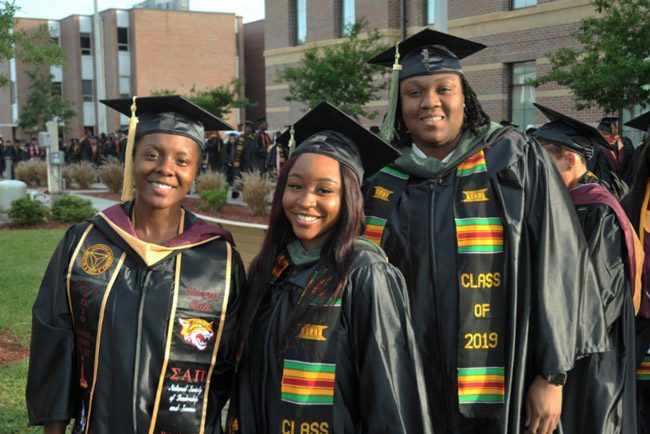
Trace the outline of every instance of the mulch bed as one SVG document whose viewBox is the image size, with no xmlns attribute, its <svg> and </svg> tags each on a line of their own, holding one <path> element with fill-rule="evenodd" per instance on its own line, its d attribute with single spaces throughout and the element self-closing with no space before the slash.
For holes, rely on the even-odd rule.
<svg viewBox="0 0 650 434">
<path fill-rule="evenodd" d="M 17 338 L 8 331 L 6 330 L 0 332 L 0 367 L 5 366 L 17 361 L 27 358 L 29 354 L 29 348 L 20 345 Z"/>
<path fill-rule="evenodd" d="M 185 197 L 181 203 L 184 208 L 191 212 L 217 218 L 239 222 L 262 224 L 268 224 L 269 215 L 263 216 L 254 216 L 249 213 L 247 206 L 232 204 L 227 204 L 217 213 L 207 210 L 203 210 L 202 207 L 205 203 L 202 199 Z M 120 201 L 120 194 L 116 193 L 101 192 L 86 193 L 84 194 L 116 201 Z"/>
<path fill-rule="evenodd" d="M 44 221 L 33 225 L 19 225 L 21 224 L 11 222 L 3 224 L 0 224 L 0 230 L 20 230 L 43 229 L 49 229 L 66 228 L 70 226 L 70 223 L 61 222 L 55 221 Z"/>
</svg>

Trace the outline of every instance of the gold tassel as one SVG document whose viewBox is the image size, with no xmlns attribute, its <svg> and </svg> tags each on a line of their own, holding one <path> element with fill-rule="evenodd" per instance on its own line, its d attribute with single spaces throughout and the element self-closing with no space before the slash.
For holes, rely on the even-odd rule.
<svg viewBox="0 0 650 434">
<path fill-rule="evenodd" d="M 395 135 L 395 122 L 399 90 L 399 74 L 403 67 L 399 63 L 399 41 L 395 47 L 395 58 L 392 72 L 390 88 L 389 89 L 389 98 L 386 115 L 385 115 L 382 126 L 380 130 L 380 137 L 390 143 L 392 142 Z"/>
<path fill-rule="evenodd" d="M 126 148 L 125 153 L 125 160 L 124 173 L 123 186 L 121 200 L 124 201 L 130 201 L 133 197 L 133 151 L 137 125 L 139 120 L 136 115 L 137 106 L 136 105 L 136 96 L 134 95 L 131 107 L 131 116 L 129 120 L 129 124 Z"/>
<path fill-rule="evenodd" d="M 289 148 L 289 156 L 290 158 L 294 150 L 296 145 L 295 140 L 295 132 L 294 127 L 295 126 L 291 125 L 290 130 L 290 139 L 288 144 Z"/>
</svg>

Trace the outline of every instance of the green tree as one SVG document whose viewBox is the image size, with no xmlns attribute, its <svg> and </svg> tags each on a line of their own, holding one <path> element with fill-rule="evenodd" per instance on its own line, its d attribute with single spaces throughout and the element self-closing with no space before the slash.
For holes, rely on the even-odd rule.
<svg viewBox="0 0 650 434">
<path fill-rule="evenodd" d="M 25 103 L 21 109 L 18 122 L 18 126 L 28 134 L 34 134 L 45 129 L 45 123 L 51 120 L 56 116 L 60 121 L 64 121 L 76 115 L 75 111 L 71 108 L 72 104 L 71 102 L 62 98 L 57 89 L 53 87 L 51 74 L 44 72 L 39 69 L 27 71 L 30 82 L 30 90 Z"/>
<path fill-rule="evenodd" d="M 368 25 L 366 19 L 355 23 L 346 29 L 347 37 L 345 41 L 325 48 L 314 47 L 306 50 L 300 66 L 283 68 L 278 75 L 278 82 L 285 82 L 289 84 L 288 94 L 284 100 L 302 102 L 310 109 L 325 100 L 337 106 L 350 115 L 356 118 L 363 116 L 371 120 L 377 116 L 377 111 L 367 112 L 364 105 L 376 98 L 376 93 L 388 87 L 386 82 L 376 83 L 375 76 L 386 73 L 386 68 L 366 63 L 368 59 L 385 50 L 388 46 L 381 42 L 381 33 L 375 28 L 362 37 L 361 33 L 367 29 Z"/>
<path fill-rule="evenodd" d="M 576 108 L 580 110 L 597 106 L 606 112 L 615 112 L 622 108 L 629 108 L 639 104 L 643 106 L 650 104 L 650 38 L 650 0 L 593 0 L 598 15 L 583 20 L 575 36 L 582 46 L 578 49 L 561 48 L 550 56 L 552 67 L 550 72 L 532 82 L 537 85 L 553 81 L 568 87 L 576 97 Z"/>
<path fill-rule="evenodd" d="M 222 118 L 234 108 L 250 108 L 256 104 L 250 102 L 247 98 L 241 96 L 242 93 L 243 81 L 239 79 L 234 79 L 227 85 L 217 86 L 198 91 L 196 89 L 196 85 L 193 85 L 189 94 L 185 95 L 186 98 L 216 116 Z M 163 89 L 155 89 L 151 91 L 151 96 L 166 96 L 179 94 L 173 89 L 161 88 Z"/>
<path fill-rule="evenodd" d="M 56 42 L 52 41 L 47 25 L 40 26 L 28 32 L 22 29 L 16 28 L 15 14 L 19 9 L 13 1 L 1 1 L 0 6 L 0 61 L 6 61 L 12 58 L 33 66 L 56 65 L 63 66 L 65 58 L 65 51 Z M 0 74 L 0 87 L 7 85 L 11 79 L 7 74 Z"/>
</svg>

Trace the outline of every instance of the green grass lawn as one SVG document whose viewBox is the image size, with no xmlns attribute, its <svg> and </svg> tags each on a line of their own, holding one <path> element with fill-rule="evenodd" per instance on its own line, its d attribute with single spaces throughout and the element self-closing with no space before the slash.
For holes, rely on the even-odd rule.
<svg viewBox="0 0 650 434">
<path fill-rule="evenodd" d="M 19 338 L 21 344 L 28 345 L 31 328 L 31 308 L 50 257 L 59 241 L 65 233 L 65 229 L 52 229 L 48 230 L 26 230 L 0 231 L 0 331 L 8 331 Z M 28 429 L 24 395 L 27 370 L 27 360 L 23 360 L 0 369 L 0 434 L 42 433 L 41 427 Z"/>
</svg>

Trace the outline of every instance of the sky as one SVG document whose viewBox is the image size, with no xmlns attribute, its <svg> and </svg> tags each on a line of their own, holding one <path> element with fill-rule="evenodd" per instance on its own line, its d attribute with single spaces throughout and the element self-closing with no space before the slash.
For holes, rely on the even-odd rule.
<svg viewBox="0 0 650 434">
<path fill-rule="evenodd" d="M 16 16 L 26 18 L 37 18 L 58 20 L 74 14 L 89 15 L 94 12 L 94 0 L 16 0 L 16 5 L 20 8 Z M 243 17 L 244 22 L 256 21 L 264 18 L 264 0 L 190 0 L 190 10 L 197 11 L 224 12 L 233 13 Z M 138 0 L 96 0 L 99 11 L 112 8 L 120 8 L 127 9 L 140 2 Z"/>
</svg>

